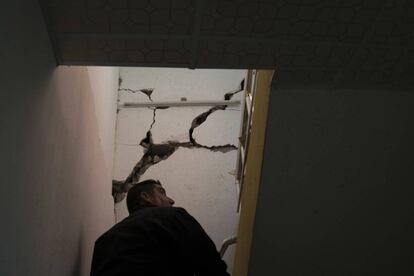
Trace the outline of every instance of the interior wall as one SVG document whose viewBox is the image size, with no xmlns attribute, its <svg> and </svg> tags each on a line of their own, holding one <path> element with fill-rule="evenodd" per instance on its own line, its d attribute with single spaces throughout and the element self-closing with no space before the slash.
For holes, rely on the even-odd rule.
<svg viewBox="0 0 414 276">
<path fill-rule="evenodd" d="M 93 96 L 94 108 L 98 130 L 98 137 L 103 153 L 107 170 L 112 176 L 113 167 L 115 136 L 116 111 L 117 109 L 117 95 L 119 72 L 119 67 L 98 67 L 88 66 L 87 69 L 90 87 Z"/>
<path fill-rule="evenodd" d="M 294 89 L 279 88 L 274 85 L 271 96 L 261 187 L 258 200 L 249 275 L 309 275 L 413 275 L 414 239 L 414 205 L 412 197 L 414 193 L 414 161 L 414 126 L 414 94 L 410 91 L 371 89 L 339 89 L 333 90 L 312 88 Z"/>
<path fill-rule="evenodd" d="M 215 243 L 217 248 L 221 247 L 223 240 L 236 234 L 238 221 L 237 205 L 238 197 L 235 174 L 238 141 L 241 117 L 241 105 L 228 107 L 224 110 L 217 110 L 206 116 L 204 121 L 194 131 L 193 136 L 198 143 L 207 146 L 234 145 L 224 146 L 222 151 L 215 151 L 211 149 L 180 146 L 164 160 L 151 166 L 141 176 L 140 181 L 151 178 L 160 180 L 167 192 L 176 201 L 175 205 L 186 208 L 200 223 Z M 180 101 L 183 97 L 188 101 L 223 101 L 226 93 L 238 90 L 246 74 L 246 70 L 200 70 L 157 68 L 120 68 L 119 105 L 128 102 L 149 102 Z M 131 172 L 136 163 L 143 157 L 145 148 L 138 144 L 146 137 L 147 131 L 151 130 L 153 141 L 156 145 L 165 145 L 172 141 L 189 142 L 189 131 L 195 118 L 213 107 L 212 106 L 196 107 L 172 107 L 154 110 L 149 108 L 121 108 L 118 114 L 117 127 L 114 177 L 118 180 L 125 180 Z M 118 221 L 128 215 L 125 200 L 116 205 Z M 226 252 L 225 259 L 231 272 L 233 263 L 234 245 Z M 230 100 L 240 100 L 243 93 L 238 93 Z M 140 90 L 153 89 L 151 97 Z"/>
<path fill-rule="evenodd" d="M 114 222 L 113 203 L 111 196 L 112 164 L 110 153 L 113 143 L 115 129 L 117 69 L 74 67 L 55 67 L 55 61 L 40 9 L 37 1 L 12 1 L 2 5 L 0 12 L 1 47 L 0 56 L 2 66 L 0 72 L 2 95 L 0 106 L 2 131 L 0 137 L 0 162 L 2 183 L 0 207 L 3 211 L 3 222 L 0 228 L 0 235 L 3 239 L 0 249 L 0 275 L 89 275 L 90 264 L 93 244 L 96 238 Z M 100 90 L 94 82 L 105 80 L 108 86 Z"/>
</svg>

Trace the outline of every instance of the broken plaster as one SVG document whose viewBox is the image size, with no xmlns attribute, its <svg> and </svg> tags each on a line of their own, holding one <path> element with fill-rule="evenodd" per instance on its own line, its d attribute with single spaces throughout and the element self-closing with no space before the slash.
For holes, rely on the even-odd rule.
<svg viewBox="0 0 414 276">
<path fill-rule="evenodd" d="M 141 92 L 145 94 L 149 99 L 151 102 L 153 101 L 151 97 L 152 94 L 154 90 L 154 88 L 148 88 L 135 90 L 127 88 L 119 88 L 118 91 L 124 91 L 134 93 Z"/>
<path fill-rule="evenodd" d="M 119 85 L 118 92 L 120 91 L 124 91 L 132 93 L 136 93 L 140 92 L 146 95 L 151 102 L 153 102 L 153 100 L 151 96 L 154 90 L 154 88 L 147 88 L 135 90 L 127 88 L 120 88 L 120 87 L 122 83 L 122 79 L 123 78 L 119 77 Z M 148 107 L 148 108 L 153 110 L 153 119 L 149 129 L 149 131 L 151 131 L 154 124 L 155 124 L 156 118 L 156 113 L 157 109 L 166 109 L 170 107 L 168 106 L 163 106 L 159 107 Z"/>
<path fill-rule="evenodd" d="M 231 100 L 232 97 L 236 94 L 244 90 L 244 88 L 245 80 L 243 79 L 240 84 L 239 88 L 235 91 L 233 92 L 229 92 L 224 95 L 224 100 Z"/>
<path fill-rule="evenodd" d="M 151 131 L 156 121 L 156 110 L 169 108 L 168 106 L 164 107 L 159 107 L 153 108 L 153 119 L 145 138 L 140 141 L 139 145 L 144 148 L 144 154 L 140 160 L 138 161 L 125 181 L 113 180 L 113 184 L 112 193 L 115 203 L 122 201 L 125 197 L 127 192 L 135 183 L 139 182 L 140 177 L 147 171 L 147 169 L 163 160 L 168 159 L 179 147 L 188 148 L 201 148 L 209 150 L 213 152 L 220 152 L 225 153 L 233 150 L 237 150 L 237 146 L 232 144 L 208 146 L 200 144 L 196 141 L 193 135 L 194 129 L 203 124 L 212 113 L 218 110 L 225 110 L 228 105 L 221 105 L 213 107 L 194 118 L 189 129 L 189 142 L 168 141 L 158 144 L 154 144 Z M 118 91 L 125 91 L 133 93 L 142 92 L 152 101 L 151 95 L 154 89 L 151 88 L 135 90 L 123 88 L 119 88 Z M 229 100 L 236 94 L 244 90 L 244 78 L 236 91 L 227 93 L 224 96 L 225 100 Z M 123 83 L 121 77 L 119 84 Z"/>
</svg>

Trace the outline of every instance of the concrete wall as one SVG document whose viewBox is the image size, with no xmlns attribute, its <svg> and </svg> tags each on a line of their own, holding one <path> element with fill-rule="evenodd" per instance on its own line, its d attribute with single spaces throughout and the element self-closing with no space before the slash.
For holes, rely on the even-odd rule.
<svg viewBox="0 0 414 276">
<path fill-rule="evenodd" d="M 223 147 L 224 152 L 194 147 L 179 146 L 173 153 L 164 160 L 151 166 L 141 177 L 140 181 L 151 178 L 159 179 L 169 194 L 176 202 L 176 206 L 183 206 L 198 220 L 219 249 L 224 239 L 236 234 L 238 221 L 237 206 L 238 197 L 234 174 L 236 166 L 237 147 Z M 130 102 L 150 102 L 149 97 L 139 89 L 154 88 L 150 98 L 155 102 L 168 101 L 177 101 L 186 96 L 187 101 L 224 100 L 225 93 L 237 90 L 246 74 L 246 70 L 201 70 L 154 68 L 121 68 L 120 75 L 122 80 L 119 95 L 119 103 Z M 195 118 L 212 107 L 171 107 L 167 109 L 157 109 L 154 117 L 154 110 L 147 108 L 134 108 L 122 109 L 118 112 L 114 177 L 118 180 L 124 180 L 144 154 L 144 148 L 137 144 L 146 136 L 146 131 L 151 130 L 154 144 L 166 144 L 170 141 L 189 142 L 189 130 Z M 193 136 L 197 143 L 208 146 L 232 144 L 237 146 L 241 119 L 240 105 L 211 113 L 199 127 L 195 128 Z M 125 200 L 116 206 L 118 221 L 127 216 Z M 231 272 L 235 247 L 230 247 L 225 257 Z M 241 99 L 242 93 L 234 95 L 233 100 Z"/>
<path fill-rule="evenodd" d="M 414 204 L 413 200 L 414 188 L 414 143 L 414 93 L 410 91 L 371 89 L 348 90 L 304 89 L 283 89 L 274 87 L 271 97 L 263 171 L 256 218 L 249 275 L 259 276 L 266 275 L 412 275 L 414 271 Z"/>
<path fill-rule="evenodd" d="M 13 1 L 3 5 L 0 14 L 1 46 L 0 57 L 2 66 L 0 73 L 2 96 L 0 103 L 1 132 L 0 139 L 1 195 L 2 224 L 0 228 L 2 243 L 0 250 L 0 275 L 88 275 L 94 240 L 114 222 L 112 199 L 110 195 L 112 172 L 112 153 L 116 113 L 116 96 L 117 74 L 116 69 L 101 68 L 67 67 L 55 68 L 55 61 L 37 1 Z M 99 88 L 94 83 L 105 79 L 107 86 Z"/>
</svg>

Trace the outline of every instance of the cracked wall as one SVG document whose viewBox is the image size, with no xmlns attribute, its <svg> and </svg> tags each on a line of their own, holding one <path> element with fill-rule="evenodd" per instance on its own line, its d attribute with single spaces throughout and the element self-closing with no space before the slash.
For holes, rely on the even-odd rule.
<svg viewBox="0 0 414 276">
<path fill-rule="evenodd" d="M 238 139 L 241 115 L 240 106 L 219 105 L 206 107 L 149 107 L 120 109 L 118 113 L 117 126 L 113 193 L 116 204 L 116 219 L 120 220 L 127 215 L 124 197 L 126 192 L 134 182 L 151 178 L 160 179 L 170 196 L 176 201 L 176 205 L 184 207 L 197 218 L 219 248 L 222 240 L 236 233 L 238 220 L 237 207 L 237 193 L 234 174 L 236 163 Z M 245 70 L 200 70 L 152 68 L 120 68 L 119 103 L 130 102 L 152 102 L 179 101 L 184 98 L 188 101 L 205 101 L 236 100 L 241 99 Z M 230 248 L 225 257 L 231 271 L 234 247 Z"/>
</svg>

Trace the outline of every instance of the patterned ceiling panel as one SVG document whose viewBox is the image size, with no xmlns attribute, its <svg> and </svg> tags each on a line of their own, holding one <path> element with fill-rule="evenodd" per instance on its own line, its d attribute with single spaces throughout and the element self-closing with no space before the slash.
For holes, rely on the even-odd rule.
<svg viewBox="0 0 414 276">
<path fill-rule="evenodd" d="M 310 68 L 318 70 L 330 69 L 331 70 L 345 65 L 352 53 L 353 48 L 346 45 L 334 45 L 325 43 L 321 44 L 317 44 L 306 42 L 265 42 L 243 41 L 223 41 L 219 40 L 211 41 L 206 40 L 199 43 L 199 59 L 197 64 L 205 64 L 211 66 L 220 62 L 224 66 L 230 66 L 233 64 L 238 64 L 250 67 L 273 68 L 276 63 L 278 68 L 290 69 L 299 68 Z"/>
<path fill-rule="evenodd" d="M 273 49 L 268 43 L 258 43 L 250 41 L 236 41 L 208 40 L 199 41 L 198 57 L 197 64 L 199 66 L 215 67 L 217 63 L 222 67 L 232 67 L 236 65 L 239 68 L 253 68 L 257 66 L 264 68 L 273 68 L 276 61 Z"/>
<path fill-rule="evenodd" d="M 414 1 L 407 1 L 403 4 L 400 4 L 405 1 L 396 0 L 392 1 L 388 1 L 384 6 L 384 8 L 373 26 L 373 32 L 367 36 L 367 40 L 374 44 L 403 46 L 410 43 L 412 45 L 414 41 Z"/>
<path fill-rule="evenodd" d="M 344 82 L 362 83 L 369 84 L 383 84 L 388 83 L 397 86 L 411 84 L 413 83 L 414 53 L 411 49 L 395 48 L 380 48 L 364 47 L 354 55 L 350 63 L 349 70 L 343 70 Z"/>
<path fill-rule="evenodd" d="M 308 85 L 312 83 L 331 85 L 366 84 L 384 83 L 405 85 L 412 84 L 414 36 L 414 1 L 406 0 L 178 0 L 40 0 L 59 64 L 190 67 L 188 68 L 276 68 L 279 84 L 294 85 Z"/>
<path fill-rule="evenodd" d="M 122 39 L 118 39 L 90 37 L 85 36 L 81 37 L 74 36 L 72 37 L 64 36 L 58 41 L 63 54 L 62 58 L 69 64 L 102 65 L 125 66 L 133 64 L 140 66 L 157 66 L 161 63 L 165 66 L 188 67 L 190 64 L 190 42 L 179 40 L 164 40 L 160 39 L 156 40 Z"/>
<path fill-rule="evenodd" d="M 357 42 L 363 40 L 364 32 L 369 26 L 380 10 L 382 1 L 357 0 L 335 1 L 330 0 L 320 1 L 281 0 L 273 1 L 244 1 L 210 0 L 204 9 L 201 30 L 202 34 L 219 35 L 242 35 L 280 39 L 299 40 L 303 41 L 310 40 L 324 41 Z"/>
<path fill-rule="evenodd" d="M 49 3 L 48 7 L 52 15 L 51 22 L 58 33 L 83 33 L 94 32 L 103 33 L 107 32 L 112 33 L 128 33 L 151 34 L 172 34 L 176 35 L 191 34 L 193 17 L 195 10 L 194 1 L 188 0 L 171 0 L 167 1 L 147 0 L 134 1 L 126 0 L 74 0 L 65 2 Z"/>
<path fill-rule="evenodd" d="M 315 85 L 323 87 L 330 86 L 335 80 L 336 75 L 338 74 L 338 70 L 329 70 L 295 69 L 284 69 L 280 70 L 276 70 L 274 77 L 274 83 L 278 86 L 300 87 L 301 86 Z"/>
</svg>

